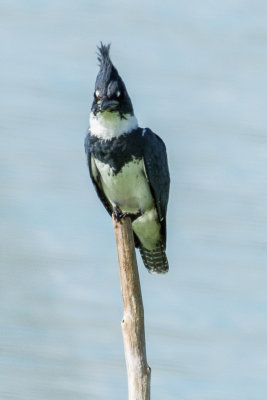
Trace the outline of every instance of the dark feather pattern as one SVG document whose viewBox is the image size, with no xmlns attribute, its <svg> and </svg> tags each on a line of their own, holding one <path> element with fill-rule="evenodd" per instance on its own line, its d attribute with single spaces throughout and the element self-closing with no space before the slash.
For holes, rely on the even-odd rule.
<svg viewBox="0 0 267 400">
<path fill-rule="evenodd" d="M 143 158 L 145 165 L 145 170 L 150 187 L 152 192 L 161 226 L 162 244 L 164 250 L 166 245 L 166 214 L 168 201 L 170 181 L 166 150 L 165 145 L 161 139 L 149 129 L 138 128 L 130 133 L 119 136 L 108 141 L 102 140 L 90 134 L 90 129 L 85 141 L 85 151 L 87 155 L 90 174 L 92 178 L 98 195 L 107 210 L 111 214 L 111 206 L 105 196 L 100 183 L 93 179 L 91 169 L 91 157 L 96 159 L 111 166 L 115 174 L 119 173 L 124 164 L 132 160 L 133 158 L 137 160 Z"/>
<path fill-rule="evenodd" d="M 143 156 L 144 137 L 142 135 L 142 128 L 135 129 L 131 133 L 125 134 L 107 141 L 106 140 L 102 140 L 97 137 L 93 135 L 88 134 L 87 139 L 87 148 L 94 158 L 102 162 L 111 166 L 115 174 L 119 173 L 124 164 L 130 161 L 134 158 L 138 160 L 142 158 Z"/>
<path fill-rule="evenodd" d="M 167 157 L 166 148 L 164 143 L 161 138 L 150 130 L 146 128 L 146 146 L 144 146 L 144 158 L 145 168 L 146 172 L 157 210 L 161 227 L 164 249 L 166 245 L 166 216 L 169 194 L 170 180 Z"/>
<path fill-rule="evenodd" d="M 145 266 L 151 274 L 152 273 L 167 273 L 169 268 L 167 257 L 165 251 L 165 249 L 162 243 L 158 243 L 158 244 L 154 250 L 149 250 L 140 245 L 140 253 Z"/>
</svg>

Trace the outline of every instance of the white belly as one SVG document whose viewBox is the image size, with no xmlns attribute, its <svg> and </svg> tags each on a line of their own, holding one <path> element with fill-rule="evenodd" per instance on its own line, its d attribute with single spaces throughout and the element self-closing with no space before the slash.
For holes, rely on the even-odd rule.
<svg viewBox="0 0 267 400">
<path fill-rule="evenodd" d="M 125 165 L 118 174 L 114 174 L 112 168 L 96 159 L 95 160 L 96 166 L 101 176 L 101 183 L 105 194 L 113 206 L 118 205 L 122 212 L 136 213 L 139 209 L 143 214 L 135 220 L 132 224 L 133 229 L 144 247 L 150 250 L 154 249 L 160 239 L 160 225 L 154 202 L 145 173 L 143 160 L 134 160 Z"/>
<path fill-rule="evenodd" d="M 133 229 L 136 235 L 137 235 L 143 246 L 149 250 L 153 250 L 157 244 L 160 239 L 160 224 L 158 221 L 158 217 L 156 209 L 153 207 L 152 209 L 145 211 L 143 215 L 136 219 L 132 224 Z"/>
<path fill-rule="evenodd" d="M 122 211 L 134 213 L 140 209 L 143 212 L 153 207 L 154 202 L 150 190 L 149 184 L 145 175 L 144 168 L 144 164 L 143 160 L 133 160 L 124 166 L 119 173 L 115 174 L 112 168 L 96 159 L 95 160 L 96 166 L 101 176 L 101 181 L 104 192 L 106 196 L 112 204 L 113 206 L 118 205 Z"/>
</svg>

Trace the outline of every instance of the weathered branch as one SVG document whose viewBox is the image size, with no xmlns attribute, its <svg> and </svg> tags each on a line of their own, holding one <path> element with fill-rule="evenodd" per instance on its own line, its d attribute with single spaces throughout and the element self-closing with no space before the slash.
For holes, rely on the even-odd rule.
<svg viewBox="0 0 267 400">
<path fill-rule="evenodd" d="M 113 216 L 113 221 L 117 247 L 120 273 L 121 288 L 122 292 L 124 311 L 122 322 L 122 329 L 127 370 L 128 378 L 128 388 L 129 400 L 150 400 L 150 382 L 151 370 L 147 363 L 146 354 L 144 319 L 144 314 L 141 290 L 135 251 L 133 233 L 131 223 L 129 217 L 123 218 L 119 223 Z"/>
</svg>

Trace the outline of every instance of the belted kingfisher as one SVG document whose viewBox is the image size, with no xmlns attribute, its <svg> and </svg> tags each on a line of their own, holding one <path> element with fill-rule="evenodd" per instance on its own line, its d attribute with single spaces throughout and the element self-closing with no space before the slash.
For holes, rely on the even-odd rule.
<svg viewBox="0 0 267 400">
<path fill-rule="evenodd" d="M 145 267 L 152 273 L 166 273 L 168 269 L 168 262 L 165 251 L 166 245 L 166 215 L 170 181 L 165 143 L 159 137 L 148 128 L 140 128 L 134 113 L 133 107 L 125 85 L 117 70 L 112 63 L 109 55 L 110 45 L 105 45 L 101 43 L 98 55 L 100 69 L 96 79 L 94 97 L 90 115 L 90 127 L 85 140 L 85 149 L 88 159 L 89 172 L 97 193 L 100 199 L 110 215 L 114 214 L 117 220 L 127 215 L 131 217 L 132 225 L 136 247 L 139 248 Z"/>
</svg>

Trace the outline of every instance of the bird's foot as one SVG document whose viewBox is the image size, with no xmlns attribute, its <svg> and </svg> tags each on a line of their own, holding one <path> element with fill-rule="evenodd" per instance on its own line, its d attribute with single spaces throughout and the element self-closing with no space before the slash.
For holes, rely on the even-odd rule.
<svg viewBox="0 0 267 400">
<path fill-rule="evenodd" d="M 119 221 L 123 218 L 123 214 L 118 205 L 115 205 L 113 209 L 113 215 L 116 221 L 119 222 L 121 222 Z"/>
<path fill-rule="evenodd" d="M 135 213 L 126 213 L 127 215 L 125 216 L 129 216 L 132 222 L 136 220 L 136 219 L 142 215 L 141 209 L 140 209 Z"/>
<path fill-rule="evenodd" d="M 118 205 L 116 205 L 113 210 L 113 214 L 116 221 L 120 222 L 122 218 L 129 217 L 131 217 L 130 218 L 132 222 L 136 219 L 142 215 L 141 209 L 139 209 L 136 213 L 122 212 Z"/>
</svg>

